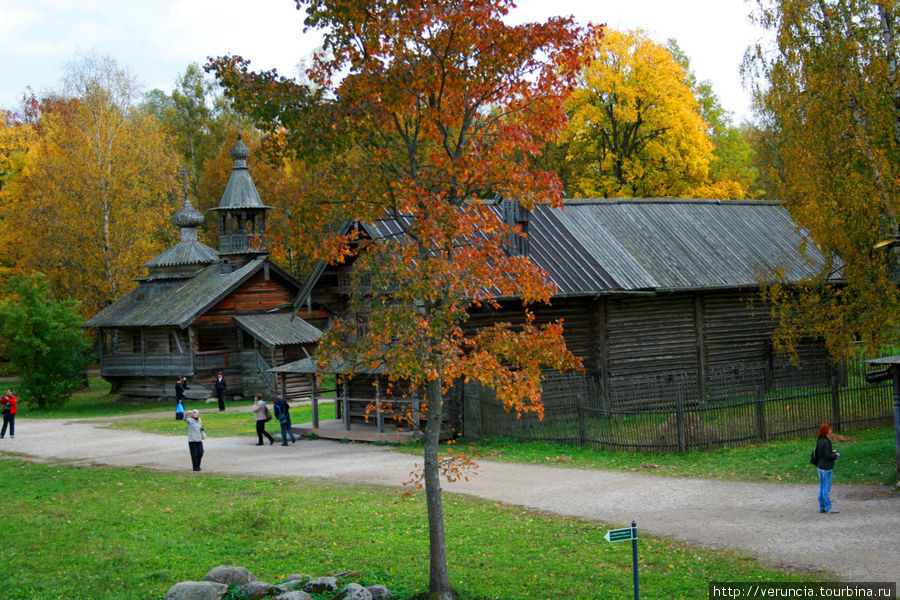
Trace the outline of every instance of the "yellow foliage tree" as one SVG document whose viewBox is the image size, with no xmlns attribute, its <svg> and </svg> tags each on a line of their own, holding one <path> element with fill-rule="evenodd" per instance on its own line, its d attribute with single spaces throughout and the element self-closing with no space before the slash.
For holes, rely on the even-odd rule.
<svg viewBox="0 0 900 600">
<path fill-rule="evenodd" d="M 23 173 L 27 164 L 28 153 L 37 138 L 34 122 L 28 118 L 28 107 L 36 108 L 36 101 L 24 104 L 26 108 L 21 114 L 10 110 L 0 110 L 0 207 L 5 207 L 6 211 L 0 209 L 0 276 L 6 276 L 11 272 L 14 265 L 10 255 L 3 252 L 3 248 L 14 248 L 17 240 L 16 232 L 11 229 L 11 224 L 4 217 L 4 212 L 9 212 L 18 199 Z"/>
<path fill-rule="evenodd" d="M 834 259 L 834 271 L 796 286 L 776 277 L 766 289 L 782 325 L 777 342 L 790 350 L 800 336 L 824 337 L 835 357 L 849 352 L 851 340 L 862 340 L 877 351 L 885 341 L 900 335 L 900 288 L 897 283 L 900 255 L 896 245 L 900 238 L 900 86 L 897 33 L 900 28 L 899 2 L 880 0 L 757 0 L 756 20 L 774 34 L 773 44 L 749 49 L 744 70 L 756 85 L 756 102 L 766 128 L 761 130 L 772 149 L 769 171 L 774 184 L 795 221 L 807 229 L 823 253 Z M 833 286 L 829 277 L 838 275 L 844 285 Z"/>
<path fill-rule="evenodd" d="M 701 117 L 699 104 L 689 84 L 688 73 L 666 48 L 652 41 L 643 31 L 621 32 L 607 30 L 602 39 L 596 42 L 593 59 L 583 72 L 578 87 L 566 102 L 570 120 L 563 139 L 566 145 L 564 176 L 568 182 L 568 194 L 578 197 L 690 197 L 743 198 L 743 185 L 733 181 L 711 181 L 710 168 L 714 147 L 707 134 L 708 126 Z"/>
<path fill-rule="evenodd" d="M 34 143 L 30 144 L 16 185 L 4 189 L 0 216 L 6 236 L 2 248 L 3 258 L 18 270 L 44 272 L 60 295 L 80 299 L 86 315 L 110 303 L 132 286 L 134 279 L 142 274 L 140 266 L 169 243 L 174 232 L 168 221 L 175 210 L 177 159 L 155 117 L 135 110 L 136 91 L 130 78 L 111 58 L 88 57 L 81 63 L 70 65 L 63 95 L 41 102 Z"/>
</svg>

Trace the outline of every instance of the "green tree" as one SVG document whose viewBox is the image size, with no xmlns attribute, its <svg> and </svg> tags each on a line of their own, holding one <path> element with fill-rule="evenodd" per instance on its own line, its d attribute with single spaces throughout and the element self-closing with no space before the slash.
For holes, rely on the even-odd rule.
<svg viewBox="0 0 900 600">
<path fill-rule="evenodd" d="M 187 169 L 196 176 L 189 181 L 192 191 L 199 202 L 198 206 L 204 208 L 204 201 L 215 203 L 216 199 L 201 198 L 199 194 L 202 179 L 207 175 L 208 162 L 214 160 L 229 138 L 233 138 L 238 126 L 239 119 L 227 100 L 215 79 L 206 74 L 197 63 L 191 63 L 177 79 L 171 96 L 160 90 L 153 90 L 145 94 L 141 107 L 143 111 L 155 115 L 174 141 L 174 146 Z"/>
<path fill-rule="evenodd" d="M 547 302 L 555 289 L 527 258 L 508 253 L 510 232 L 481 198 L 486 193 L 519 199 L 528 209 L 541 201 L 560 205 L 561 187 L 554 174 L 532 168 L 527 159 L 560 130 L 564 121 L 563 100 L 571 88 L 581 55 L 580 32 L 569 18 L 512 26 L 505 23 L 512 0 L 476 0 L 445 2 L 358 0 L 306 1 L 307 26 L 323 29 L 328 56 L 320 57 L 310 77 L 322 87 L 311 89 L 268 73 L 249 73 L 245 62 L 227 56 L 212 65 L 236 98 L 286 148 L 331 166 L 306 190 L 307 218 L 295 220 L 304 230 L 312 255 L 336 263 L 355 257 L 352 313 L 329 330 L 317 353 L 323 366 L 335 357 L 366 368 L 381 367 L 392 382 L 408 382 L 420 395 L 426 418 L 423 472 L 416 482 L 425 488 L 430 548 L 429 599 L 452 599 L 448 575 L 440 476 L 461 477 L 468 458 L 460 455 L 438 456 L 445 390 L 456 380 L 477 381 L 495 389 L 509 410 L 540 412 L 541 367 L 562 368 L 576 366 L 576 359 L 565 347 L 560 323 L 537 325 L 525 309 L 520 324 L 500 324 L 474 332 L 464 327 L 472 306 L 496 306 L 495 297 L 519 297 L 523 303 Z M 400 227 L 393 237 L 368 241 L 352 232 L 333 234 L 334 223 L 360 221 L 373 224 L 387 217 Z M 331 94 L 323 93 L 339 75 L 340 83 Z"/>
<path fill-rule="evenodd" d="M 82 319 L 79 313 L 77 302 L 69 300 L 59 301 L 54 299 L 48 280 L 42 274 L 28 275 L 19 274 L 11 277 L 3 288 L 0 297 L 0 353 L 8 358 L 13 369 L 20 375 L 22 396 L 40 408 L 63 405 L 83 381 L 85 369 L 91 360 L 90 346 L 81 327 Z"/>
<path fill-rule="evenodd" d="M 774 45 L 750 48 L 745 61 L 745 74 L 755 85 L 755 100 L 778 156 L 771 163 L 778 190 L 792 216 L 833 259 L 834 270 L 795 288 L 783 285 L 777 278 L 769 291 L 783 325 L 779 341 L 789 349 L 800 335 L 825 337 L 834 356 L 846 353 L 849 340 L 860 339 L 877 348 L 885 338 L 900 334 L 900 293 L 891 276 L 891 264 L 898 258 L 895 252 L 874 249 L 881 240 L 897 237 L 900 182 L 900 82 L 898 78 L 897 1 L 891 0 L 757 0 L 756 20 L 774 33 Z M 829 286 L 828 276 L 839 275 L 845 285 Z"/>
</svg>

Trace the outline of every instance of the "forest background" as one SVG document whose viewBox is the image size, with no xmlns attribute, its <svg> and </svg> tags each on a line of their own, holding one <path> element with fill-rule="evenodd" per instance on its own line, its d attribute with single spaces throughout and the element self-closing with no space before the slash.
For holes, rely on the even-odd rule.
<svg viewBox="0 0 900 600">
<path fill-rule="evenodd" d="M 824 335 L 837 356 L 852 338 L 877 343 L 897 333 L 896 251 L 874 252 L 873 246 L 896 238 L 900 88 L 896 82 L 895 2 L 832 0 L 815 4 L 785 0 L 758 0 L 752 18 L 773 35 L 771 47 L 748 48 L 744 66 L 745 82 L 755 89 L 754 120 L 736 124 L 721 105 L 710 82 L 696 79 L 688 57 L 674 40 L 653 40 L 641 31 L 606 31 L 566 104 L 569 123 L 543 151 L 539 166 L 558 172 L 566 197 L 700 197 L 724 200 L 780 199 L 842 273 L 849 286 L 836 290 L 823 285 L 824 278 L 788 288 L 770 273 L 766 288 L 784 326 L 782 342 L 786 350 L 799 335 Z M 250 167 L 261 196 L 275 209 L 270 220 L 270 248 L 274 259 L 301 279 L 308 263 L 298 252 L 297 219 L 305 194 L 322 176 L 302 160 L 275 151 L 273 136 L 265 137 L 230 104 L 203 64 L 189 64 L 178 77 L 172 93 L 138 89 L 133 76 L 112 57 L 89 55 L 68 64 L 57 90 L 37 97 L 28 90 L 17 108 L 0 110 L 0 280 L 16 273 L 44 273 L 57 298 L 76 300 L 81 317 L 88 317 L 133 287 L 145 261 L 176 242 L 177 230 L 169 221 L 186 195 L 204 213 L 218 202 L 231 166 L 228 150 L 239 130 L 253 152 Z M 200 231 L 204 242 L 215 247 L 211 221 Z"/>
</svg>

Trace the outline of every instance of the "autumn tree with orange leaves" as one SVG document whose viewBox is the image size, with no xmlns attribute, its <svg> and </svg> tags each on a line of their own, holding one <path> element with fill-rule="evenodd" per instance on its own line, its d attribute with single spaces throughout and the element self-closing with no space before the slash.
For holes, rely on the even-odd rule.
<svg viewBox="0 0 900 600">
<path fill-rule="evenodd" d="M 364 367 L 382 367 L 393 382 L 405 381 L 419 390 L 426 415 L 423 481 L 427 504 L 430 541 L 429 598 L 452 599 L 447 568 L 440 475 L 459 476 L 459 461 L 438 454 L 445 391 L 455 380 L 476 381 L 495 389 L 509 411 L 541 413 L 541 368 L 565 369 L 577 366 L 577 359 L 565 348 L 561 323 L 535 325 L 527 306 L 549 300 L 555 288 L 527 258 L 509 252 L 509 227 L 499 221 L 486 198 L 518 199 L 526 209 L 540 203 L 561 204 L 561 186 L 556 174 L 533 169 L 528 158 L 564 127 L 564 104 L 582 60 L 584 32 L 568 18 L 511 26 L 502 20 L 514 4 L 509 0 L 409 1 L 314 0 L 297 3 L 307 11 L 306 26 L 324 31 L 324 51 L 309 73 L 315 87 L 306 87 L 272 73 L 251 73 L 243 59 L 225 56 L 210 65 L 244 113 L 256 115 L 258 126 L 270 132 L 270 144 L 309 160 L 317 185 L 305 188 L 297 219 L 310 254 L 334 263 L 354 259 L 353 313 L 366 315 L 365 329 L 354 319 L 337 323 L 323 338 L 318 354 L 321 366 L 336 358 Z M 497 324 L 477 332 L 464 328 L 471 308 L 495 304 L 498 297 L 518 297 L 525 307 L 524 325 Z M 343 222 L 376 223 L 386 218 L 397 228 L 392 236 L 360 237 L 356 228 L 335 229 Z"/>
</svg>

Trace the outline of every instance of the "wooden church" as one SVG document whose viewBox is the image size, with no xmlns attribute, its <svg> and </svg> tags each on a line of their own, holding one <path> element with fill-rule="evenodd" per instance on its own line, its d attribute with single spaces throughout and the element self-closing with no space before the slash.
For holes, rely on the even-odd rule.
<svg viewBox="0 0 900 600">
<path fill-rule="evenodd" d="M 228 396 L 278 393 L 293 397 L 306 395 L 312 381 L 304 375 L 282 376 L 277 381 L 269 369 L 309 356 L 322 332 L 302 319 L 292 317 L 292 303 L 303 284 L 269 260 L 266 236 L 266 212 L 272 208 L 263 204 L 247 167 L 250 151 L 239 137 L 231 151 L 233 167 L 219 205 L 215 208 L 218 230 L 218 251 L 198 241 L 198 229 L 205 221 L 204 215 L 192 206 L 186 194 L 182 208 L 176 212 L 171 222 L 180 229 L 180 241 L 142 266 L 148 270 L 137 286 L 87 321 L 84 326 L 98 329 L 101 375 L 122 398 L 171 398 L 176 376 L 188 377 L 188 397 L 206 398 L 212 395 L 212 385 L 218 371 L 226 376 Z"/>
</svg>

